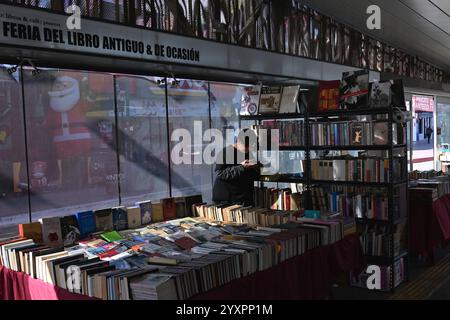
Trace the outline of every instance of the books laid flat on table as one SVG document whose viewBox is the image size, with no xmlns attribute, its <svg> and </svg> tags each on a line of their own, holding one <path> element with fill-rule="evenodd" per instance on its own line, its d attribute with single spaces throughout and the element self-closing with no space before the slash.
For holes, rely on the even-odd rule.
<svg viewBox="0 0 450 320">
<path fill-rule="evenodd" d="M 210 205 L 197 203 L 202 198 L 194 195 L 189 201 L 201 216 L 194 218 L 188 217 L 157 223 L 131 230 L 117 230 L 100 233 L 94 233 L 78 241 L 75 245 L 53 248 L 36 243 L 30 239 L 16 238 L 0 243 L 1 259 L 2 264 L 15 270 L 25 272 L 35 278 L 65 288 L 69 291 L 103 299 L 186 299 L 234 280 L 271 267 L 285 260 L 321 245 L 330 244 L 342 238 L 343 224 L 330 219 L 325 222 L 312 220 L 298 221 L 298 215 L 290 211 L 275 210 L 241 206 L 236 204 Z M 291 193 L 281 189 L 283 196 L 283 202 L 287 203 Z M 184 199 L 185 207 L 188 199 Z"/>
</svg>

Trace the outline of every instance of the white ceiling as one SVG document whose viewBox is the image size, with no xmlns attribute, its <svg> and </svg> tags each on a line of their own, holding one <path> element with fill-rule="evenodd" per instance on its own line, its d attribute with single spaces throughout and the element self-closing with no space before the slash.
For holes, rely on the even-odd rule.
<svg viewBox="0 0 450 320">
<path fill-rule="evenodd" d="M 304 0 L 306 4 L 324 14 L 353 27 L 362 32 L 411 54 L 416 55 L 428 62 L 442 68 L 450 73 L 450 0 L 325 0 Z M 378 5 L 381 9 L 381 30 L 369 30 L 366 26 L 366 21 L 368 17 L 366 13 L 367 7 L 373 4 Z"/>
</svg>

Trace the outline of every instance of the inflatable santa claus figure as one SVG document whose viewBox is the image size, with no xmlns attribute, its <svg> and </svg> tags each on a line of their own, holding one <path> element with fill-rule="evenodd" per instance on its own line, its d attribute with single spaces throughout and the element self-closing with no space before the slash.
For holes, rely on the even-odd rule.
<svg viewBox="0 0 450 320">
<path fill-rule="evenodd" d="M 49 94 L 49 103 L 51 109 L 49 113 L 49 123 L 53 130 L 53 140 L 58 160 L 61 160 L 62 181 L 69 183 L 78 184 L 75 182 L 84 183 L 83 178 L 87 176 L 87 160 L 91 147 L 91 135 L 86 123 L 86 114 L 88 106 L 86 101 L 80 97 L 80 92 L 79 81 L 73 77 L 65 75 L 57 77 Z"/>
</svg>

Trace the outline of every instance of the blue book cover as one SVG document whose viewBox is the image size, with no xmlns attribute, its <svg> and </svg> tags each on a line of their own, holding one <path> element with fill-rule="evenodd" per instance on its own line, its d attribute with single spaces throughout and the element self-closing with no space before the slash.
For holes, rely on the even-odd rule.
<svg viewBox="0 0 450 320">
<path fill-rule="evenodd" d="M 124 230 L 128 228 L 128 221 L 127 212 L 125 208 L 126 207 L 115 207 L 117 208 L 112 208 L 113 228 L 115 231 Z"/>
<path fill-rule="evenodd" d="M 96 231 L 96 223 L 94 213 L 93 211 L 85 211 L 83 212 L 78 212 L 76 215 L 80 231 L 80 236 L 85 236 L 90 234 Z"/>
</svg>

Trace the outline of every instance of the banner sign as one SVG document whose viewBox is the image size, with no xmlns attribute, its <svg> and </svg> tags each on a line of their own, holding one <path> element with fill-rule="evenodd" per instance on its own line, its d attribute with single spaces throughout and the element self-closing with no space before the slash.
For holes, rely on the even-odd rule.
<svg viewBox="0 0 450 320">
<path fill-rule="evenodd" d="M 0 43 L 70 51 L 74 52 L 91 53 L 113 56 L 172 62 L 195 64 L 201 62 L 201 53 L 199 48 L 185 46 L 174 40 L 173 35 L 169 35 L 160 38 L 160 34 L 154 31 L 95 21 L 81 17 L 80 30 L 70 30 L 67 26 L 68 15 L 48 13 L 41 10 L 23 8 L 0 4 Z"/>
<path fill-rule="evenodd" d="M 425 96 L 421 96 L 413 95 L 412 98 L 412 103 L 414 112 L 434 112 L 434 99 L 433 97 Z"/>
</svg>

